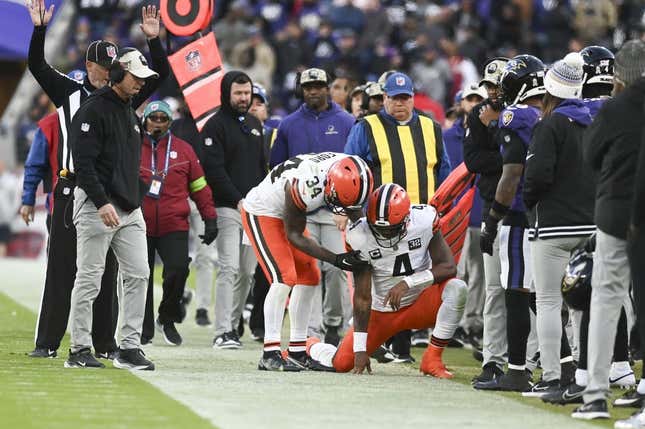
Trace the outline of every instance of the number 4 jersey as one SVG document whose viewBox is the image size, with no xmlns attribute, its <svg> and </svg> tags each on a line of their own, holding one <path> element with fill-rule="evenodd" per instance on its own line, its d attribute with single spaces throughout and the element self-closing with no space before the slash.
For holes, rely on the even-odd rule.
<svg viewBox="0 0 645 429">
<path fill-rule="evenodd" d="M 433 235 L 433 226 L 437 215 L 435 209 L 428 205 L 412 205 L 410 211 L 410 218 L 406 235 L 396 246 L 389 248 L 380 246 L 375 239 L 365 217 L 350 225 L 347 231 L 346 240 L 352 250 L 361 250 L 361 256 L 369 261 L 373 271 L 372 278 L 372 309 L 381 312 L 389 312 L 393 311 L 392 307 L 383 305 L 384 298 L 389 291 L 407 275 L 432 268 L 432 262 L 429 252 L 429 245 Z M 410 289 L 402 298 L 401 307 L 409 306 L 414 303 L 424 288 Z"/>
<path fill-rule="evenodd" d="M 268 216 L 283 219 L 285 208 L 285 183 L 291 183 L 293 202 L 303 211 L 310 213 L 324 206 L 324 189 L 327 172 L 335 162 L 350 155 L 331 152 L 324 152 L 316 154 L 305 154 L 296 156 L 274 167 L 261 183 L 249 191 L 243 202 L 244 209 L 251 214 L 258 216 Z"/>
</svg>

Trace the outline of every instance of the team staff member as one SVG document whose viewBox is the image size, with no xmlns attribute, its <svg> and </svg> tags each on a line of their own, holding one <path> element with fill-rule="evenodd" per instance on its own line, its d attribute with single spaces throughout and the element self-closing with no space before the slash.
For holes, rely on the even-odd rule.
<svg viewBox="0 0 645 429">
<path fill-rule="evenodd" d="M 561 312 L 562 306 L 561 280 L 573 250 L 578 246 L 582 238 L 587 237 L 595 231 L 593 219 L 594 183 L 593 175 L 582 159 L 582 134 L 592 121 L 589 109 L 581 99 L 584 75 L 582 57 L 577 53 L 571 53 L 553 65 L 544 78 L 546 93 L 543 100 L 543 118 L 535 128 L 528 150 L 525 171 L 523 198 L 527 209 L 535 211 L 530 215 L 534 220 L 535 235 L 530 242 L 536 297 L 537 332 L 543 371 L 542 379 L 525 396 L 543 396 L 571 383 L 573 372 L 573 359 L 567 342 L 561 348 L 562 328 Z"/>
<path fill-rule="evenodd" d="M 79 109 L 72 123 L 70 139 L 75 160 L 77 184 L 74 205 L 74 220 L 77 230 L 77 274 L 72 293 L 70 353 L 65 368 L 104 367 L 91 353 L 90 325 L 92 314 L 92 304 L 98 293 L 107 251 L 111 246 L 118 260 L 123 281 L 121 342 L 117 357 L 113 361 L 116 368 L 143 370 L 154 370 L 154 364 L 147 359 L 139 347 L 144 315 L 149 269 L 148 265 L 145 223 L 140 207 L 143 191 L 139 173 L 142 139 L 143 135 L 131 100 L 149 80 L 160 76 L 150 69 L 141 53 L 131 47 L 119 52 L 109 70 L 110 85 L 97 90 Z"/>
<path fill-rule="evenodd" d="M 163 263 L 163 294 L 156 323 L 162 332 L 166 342 L 172 345 L 180 345 L 183 339 L 174 325 L 183 321 L 182 302 L 184 288 L 189 272 L 188 237 L 190 208 L 188 204 L 188 196 L 196 203 L 205 225 L 201 239 L 204 244 L 208 245 L 214 241 L 217 235 L 217 220 L 211 192 L 196 154 L 190 145 L 169 131 L 172 113 L 169 105 L 162 101 L 148 103 L 144 111 L 143 120 L 145 131 L 141 156 L 140 177 L 149 188 L 142 205 L 146 228 L 150 272 L 142 337 L 142 343 L 149 342 L 154 335 L 153 275 L 154 271 L 155 255 L 158 251 Z"/>
<path fill-rule="evenodd" d="M 28 66 L 30 71 L 57 108 L 60 129 L 58 140 L 55 144 L 58 181 L 53 191 L 54 197 L 48 253 L 47 272 L 37 327 L 36 347 L 30 355 L 37 357 L 54 356 L 66 329 L 69 312 L 69 301 L 76 271 L 76 235 L 71 218 L 71 210 L 65 209 L 72 204 L 75 183 L 73 158 L 68 139 L 71 121 L 79 106 L 93 91 L 106 85 L 108 78 L 108 67 L 118 51 L 113 43 L 97 40 L 88 45 L 85 62 L 87 75 L 82 82 L 68 77 L 51 67 L 44 58 L 44 47 L 46 30 L 53 13 L 53 5 L 47 10 L 43 1 L 31 0 L 27 5 L 34 27 L 28 54 Z M 95 348 L 100 357 L 112 358 L 116 347 L 114 336 L 117 320 L 116 287 L 117 263 L 111 250 L 108 254 L 102 285 L 107 290 L 99 295 L 97 307 L 100 312 L 96 319 L 98 323 L 93 327 L 96 339 Z M 169 73 L 164 50 L 159 39 L 159 15 L 154 6 L 143 7 L 141 29 L 147 38 L 155 70 L 159 72 L 162 79 Z M 155 89 L 156 85 L 146 85 L 132 103 L 135 108 L 145 101 Z"/>
<path fill-rule="evenodd" d="M 302 71 L 298 82 L 301 88 L 304 102 L 298 110 L 284 118 L 278 129 L 276 141 L 271 150 L 271 167 L 297 155 L 312 153 L 319 153 L 327 151 L 342 153 L 349 133 L 355 122 L 355 118 L 330 98 L 329 81 L 327 73 L 322 69 L 313 68 Z M 326 342 L 338 344 L 344 315 L 350 316 L 350 300 L 347 285 L 347 276 L 344 271 L 328 263 L 321 262 L 321 285 L 324 285 L 324 300 L 322 288 L 315 288 L 314 305 L 309 327 L 309 336 L 320 336 L 321 327 L 323 328 Z M 326 207 L 307 217 L 307 229 L 316 242 L 335 253 L 342 253 L 344 249 L 342 234 L 336 226 L 333 214 Z"/>
<path fill-rule="evenodd" d="M 412 80 L 406 74 L 395 72 L 387 77 L 383 86 L 384 94 L 384 108 L 377 113 L 365 117 L 352 128 L 344 149 L 345 153 L 358 155 L 369 164 L 374 174 L 375 186 L 390 182 L 398 184 L 406 190 L 413 204 L 424 204 L 428 202 L 441 182 L 451 172 L 446 152 L 443 147 L 441 127 L 438 123 L 414 110 L 414 93 Z M 410 333 L 406 331 L 397 335 L 393 347 L 395 352 L 403 357 L 404 362 L 413 361 L 410 352 Z M 427 332 L 422 332 L 423 338 L 427 342 Z"/>
<path fill-rule="evenodd" d="M 248 295 L 257 262 L 252 247 L 242 242 L 243 231 L 240 210 L 242 201 L 247 192 L 263 179 L 266 167 L 266 161 L 264 156 L 262 127 L 258 119 L 248 113 L 252 95 L 252 81 L 244 72 L 232 71 L 224 75 L 221 85 L 222 108 L 206 122 L 201 134 L 203 160 L 203 166 L 208 184 L 210 185 L 218 215 L 219 237 L 216 241 L 220 268 L 216 281 L 215 334 L 213 348 L 241 348 L 236 327 L 232 323 L 233 303 L 238 300 L 245 301 Z"/>
<path fill-rule="evenodd" d="M 584 405 L 574 410 L 572 417 L 584 419 L 609 418 L 606 399 L 609 389 L 609 373 L 611 365 L 612 349 L 607 346 L 607 338 L 614 338 L 622 304 L 627 296 L 631 278 L 628 257 L 628 236 L 638 155 L 643 136 L 642 114 L 645 95 L 645 80 L 641 77 L 645 70 L 645 42 L 633 40 L 626 43 L 615 56 L 614 99 L 607 100 L 582 138 L 584 159 L 598 176 L 595 205 L 596 247 L 593 266 L 588 345 L 588 384 L 584 396 Z M 639 307 L 638 318 L 642 317 L 641 285 L 633 284 Z M 645 393 L 645 382 L 641 381 L 636 389 L 641 395 Z"/>
</svg>

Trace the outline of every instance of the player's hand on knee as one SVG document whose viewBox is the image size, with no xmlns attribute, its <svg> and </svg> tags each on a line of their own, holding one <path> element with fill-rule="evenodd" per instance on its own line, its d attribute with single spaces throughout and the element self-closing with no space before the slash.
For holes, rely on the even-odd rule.
<svg viewBox="0 0 645 429">
<path fill-rule="evenodd" d="M 354 359 L 354 366 L 353 373 L 358 374 L 362 374 L 366 369 L 368 374 L 372 373 L 369 355 L 365 352 L 355 352 Z"/>
<path fill-rule="evenodd" d="M 389 303 L 393 310 L 398 311 L 399 307 L 400 309 L 401 300 L 405 293 L 409 290 L 409 285 L 404 281 L 399 281 L 393 288 L 389 290 L 384 299 L 383 305 L 385 306 Z"/>
</svg>

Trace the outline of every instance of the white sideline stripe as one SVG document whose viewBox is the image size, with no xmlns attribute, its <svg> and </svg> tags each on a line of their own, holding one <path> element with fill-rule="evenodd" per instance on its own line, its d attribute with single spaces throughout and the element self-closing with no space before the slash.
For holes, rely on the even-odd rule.
<svg viewBox="0 0 645 429">
<path fill-rule="evenodd" d="M 166 346 L 160 335 L 156 334 L 153 345 L 143 348 L 156 365 L 156 371 L 132 372 L 220 429 L 254 428 L 273 429 L 355 429 L 357 422 L 355 403 L 360 403 L 360 425 L 366 427 L 400 427 L 404 417 L 406 427 L 475 427 L 479 429 L 542 429 L 547 426 L 577 429 L 596 427 L 588 423 L 519 403 L 501 395 L 474 391 L 471 387 L 450 381 L 421 377 L 415 369 L 395 364 L 373 364 L 374 375 L 361 377 L 352 375 L 309 372 L 291 374 L 263 372 L 256 369 L 262 346 L 243 337 L 243 350 L 213 351 L 211 347 L 213 330 L 197 327 L 194 322 L 194 305 L 190 306 L 186 321 L 178 327 L 185 340 L 181 347 Z M 43 282 L 45 263 L 0 259 L 0 271 L 4 279 L 0 284 L 0 291 L 36 312 Z M 156 287 L 156 303 L 162 288 Z M 63 359 L 59 358 L 62 372 Z"/>
</svg>

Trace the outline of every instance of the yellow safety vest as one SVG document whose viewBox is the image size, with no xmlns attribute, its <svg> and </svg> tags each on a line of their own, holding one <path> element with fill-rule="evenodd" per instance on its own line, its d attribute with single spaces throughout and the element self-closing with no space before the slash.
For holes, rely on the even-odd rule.
<svg viewBox="0 0 645 429">
<path fill-rule="evenodd" d="M 384 183 L 395 183 L 406 189 L 413 204 L 427 204 L 430 198 L 434 195 L 437 181 L 437 173 L 442 146 L 438 146 L 437 141 L 441 144 L 435 124 L 430 118 L 421 115 L 406 125 L 399 125 L 385 119 L 379 113 L 364 117 L 369 132 L 367 133 L 372 161 L 372 170 L 376 187 Z"/>
</svg>

